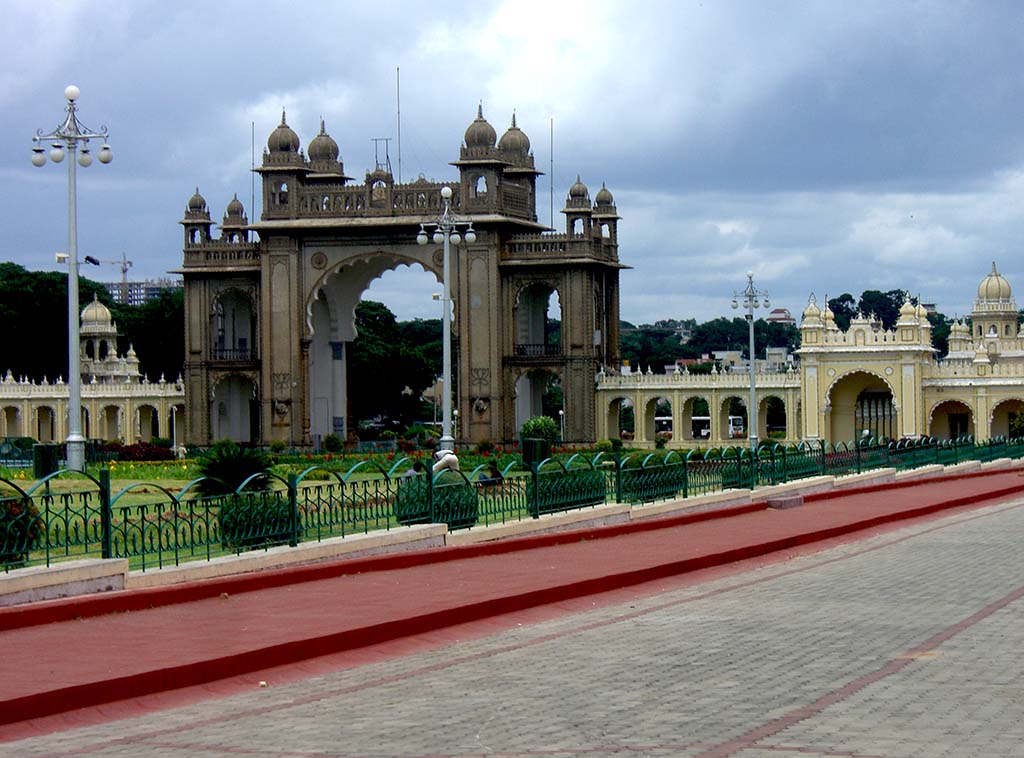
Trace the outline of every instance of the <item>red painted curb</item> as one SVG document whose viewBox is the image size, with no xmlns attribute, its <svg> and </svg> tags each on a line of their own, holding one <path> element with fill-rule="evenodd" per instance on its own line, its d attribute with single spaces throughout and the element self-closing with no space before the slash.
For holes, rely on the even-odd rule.
<svg viewBox="0 0 1024 758">
<path fill-rule="evenodd" d="M 0 701 L 0 724 L 7 724 L 174 689 L 204 684 L 216 680 L 340 652 L 551 603 L 572 599 L 757 557 L 768 553 L 829 539 L 891 522 L 909 519 L 964 505 L 990 500 L 1024 491 L 1024 483 L 978 495 L 965 496 L 908 510 L 720 552 L 483 601 L 453 607 L 411 617 L 269 646 L 265 648 L 172 667 L 72 686 Z"/>
<path fill-rule="evenodd" d="M 572 542 L 582 539 L 598 539 L 716 519 L 727 518 L 767 508 L 767 499 L 746 505 L 608 526 L 567 530 L 552 534 L 519 537 L 473 545 L 449 547 L 354 559 L 341 559 L 310 565 L 281 568 L 154 588 L 117 591 L 37 602 L 30 604 L 0 608 L 0 631 L 85 618 L 114 613 L 136 611 L 216 597 L 222 593 L 237 594 L 351 574 L 400 569 L 485 555 L 495 555 Z M 953 481 L 987 475 L 992 472 L 967 472 L 919 480 L 883 483 L 805 495 L 805 503 L 858 494 L 910 487 L 927 482 Z"/>
</svg>

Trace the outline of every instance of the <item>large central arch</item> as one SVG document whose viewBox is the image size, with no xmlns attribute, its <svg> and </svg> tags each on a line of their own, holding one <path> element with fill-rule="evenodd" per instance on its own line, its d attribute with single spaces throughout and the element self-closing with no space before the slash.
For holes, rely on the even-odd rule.
<svg viewBox="0 0 1024 758">
<path fill-rule="evenodd" d="M 894 400 L 895 396 L 892 387 L 883 377 L 865 370 L 855 370 L 837 378 L 829 388 L 826 398 L 829 410 L 828 439 L 833 442 L 855 440 L 866 431 L 874 438 L 899 438 L 898 412 Z"/>
<path fill-rule="evenodd" d="M 330 434 L 335 434 L 343 438 L 348 437 L 348 386 L 346 344 L 356 339 L 355 312 L 361 297 L 373 281 L 387 272 L 405 266 L 418 266 L 441 282 L 441 274 L 429 258 L 414 258 L 383 251 L 335 266 L 322 274 L 315 282 L 306 301 L 306 317 L 309 336 L 308 369 L 309 382 L 310 434 L 315 442 Z M 425 292 L 424 300 L 431 295 Z"/>
</svg>

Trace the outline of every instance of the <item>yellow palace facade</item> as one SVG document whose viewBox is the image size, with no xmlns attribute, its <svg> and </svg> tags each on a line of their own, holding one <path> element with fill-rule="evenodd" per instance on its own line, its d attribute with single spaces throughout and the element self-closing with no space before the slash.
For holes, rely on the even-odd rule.
<svg viewBox="0 0 1024 758">
<path fill-rule="evenodd" d="M 758 364 L 755 376 L 758 436 L 788 442 L 823 440 L 833 442 L 855 439 L 867 430 L 872 436 L 894 439 L 928 436 L 944 438 L 972 435 L 978 440 L 1010 434 L 1011 423 L 1024 409 L 1024 327 L 1018 327 L 1018 311 L 1010 285 L 993 264 L 991 272 L 980 282 L 970 319 L 954 322 L 948 339 L 949 353 L 940 360 L 932 344 L 931 326 L 924 308 L 905 301 L 893 329 L 885 330 L 871 314 L 858 314 L 845 331 L 839 328 L 827 303 L 820 309 L 813 295 L 802 314 L 799 365 L 776 368 Z M 614 438 L 621 434 L 624 407 L 633 408 L 633 445 L 652 448 L 660 432 L 671 449 L 745 444 L 746 433 L 737 434 L 732 414 L 749 403 L 749 371 L 705 375 L 636 373 L 626 374 L 604 370 L 597 375 L 598 438 Z"/>
</svg>

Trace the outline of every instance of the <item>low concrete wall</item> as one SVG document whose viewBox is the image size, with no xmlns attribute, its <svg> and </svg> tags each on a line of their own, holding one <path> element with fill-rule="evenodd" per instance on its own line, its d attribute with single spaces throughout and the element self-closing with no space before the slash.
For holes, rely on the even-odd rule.
<svg viewBox="0 0 1024 758">
<path fill-rule="evenodd" d="M 749 505 L 752 501 L 751 492 L 747 490 L 731 490 L 723 492 L 706 494 L 683 499 L 678 499 L 645 505 L 632 506 L 629 517 L 631 521 L 639 521 L 652 518 L 667 517 L 695 513 L 707 512 L 740 506 Z"/>
<path fill-rule="evenodd" d="M 627 523 L 630 519 L 630 506 L 626 504 L 606 504 L 590 508 L 543 515 L 536 519 L 526 519 L 473 527 L 467 530 L 461 530 L 446 534 L 445 544 L 451 546 L 472 544 L 515 537 L 549 534 L 570 530 L 591 528 Z"/>
<path fill-rule="evenodd" d="M 893 468 L 884 468 L 865 472 L 858 474 L 853 474 L 835 478 L 834 489 L 839 490 L 848 488 L 868 486 L 895 482 L 897 470 Z"/>
<path fill-rule="evenodd" d="M 262 551 L 245 552 L 239 555 L 220 557 L 207 561 L 193 561 L 176 566 L 146 571 L 133 571 L 128 574 L 127 589 L 147 588 L 297 565 L 440 547 L 444 545 L 447 528 L 445 524 L 427 524 L 326 539 L 322 541 L 301 543 L 297 547 L 279 546 Z"/>
<path fill-rule="evenodd" d="M 23 568 L 0 576 L 0 607 L 99 592 L 125 589 L 129 562 L 125 559 L 83 559 L 59 562 L 48 567 L 42 566 Z"/>
<path fill-rule="evenodd" d="M 895 482 L 926 480 L 946 473 L 945 467 L 940 464 L 933 464 L 914 469 L 898 471 L 895 476 Z"/>
</svg>

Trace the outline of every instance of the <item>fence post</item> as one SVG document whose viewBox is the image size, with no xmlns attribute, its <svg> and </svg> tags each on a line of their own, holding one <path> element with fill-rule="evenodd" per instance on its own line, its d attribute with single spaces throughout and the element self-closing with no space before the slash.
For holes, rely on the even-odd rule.
<svg viewBox="0 0 1024 758">
<path fill-rule="evenodd" d="M 827 475 L 826 446 L 826 445 L 824 440 L 817 440 L 820 447 L 821 454 L 820 458 L 821 462 L 821 475 Z"/>
<path fill-rule="evenodd" d="M 539 493 L 539 463 L 535 460 L 530 462 L 531 478 L 531 485 L 533 492 L 533 500 L 534 506 L 532 515 L 534 519 L 539 519 L 541 508 Z"/>
<path fill-rule="evenodd" d="M 434 499 L 434 475 L 429 466 L 428 465 L 425 475 L 427 479 L 427 496 L 429 517 L 429 523 L 433 524 L 437 523 Z"/>
<path fill-rule="evenodd" d="M 298 543 L 299 524 L 297 498 L 297 475 L 289 472 L 287 489 L 289 502 L 289 519 L 290 523 L 289 536 L 289 547 L 296 547 Z"/>
<path fill-rule="evenodd" d="M 858 436 L 854 441 L 855 443 L 856 471 L 857 475 L 861 473 L 862 469 L 861 450 L 862 450 L 861 440 Z"/>
<path fill-rule="evenodd" d="M 682 460 L 683 470 L 683 483 L 682 496 L 685 500 L 688 496 L 688 483 L 689 475 L 688 477 L 689 461 L 689 452 Z"/>
<path fill-rule="evenodd" d="M 110 484 L 110 472 L 108 468 L 100 468 L 99 473 L 99 490 L 101 538 L 101 557 L 107 559 L 112 557 L 112 537 L 111 532 L 112 526 Z"/>
<path fill-rule="evenodd" d="M 621 470 L 622 461 L 621 458 L 621 454 L 617 450 L 614 455 L 615 467 L 615 477 L 616 503 L 623 503 L 623 494 Z"/>
</svg>

